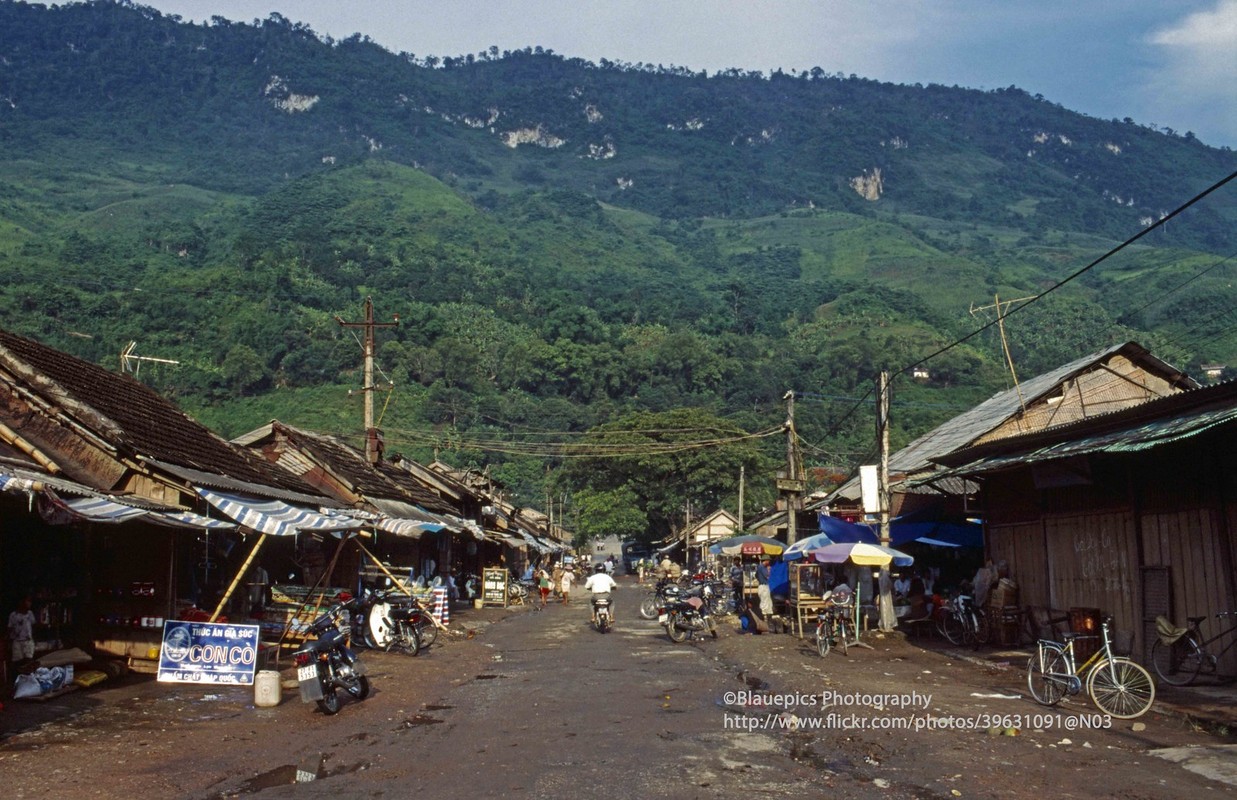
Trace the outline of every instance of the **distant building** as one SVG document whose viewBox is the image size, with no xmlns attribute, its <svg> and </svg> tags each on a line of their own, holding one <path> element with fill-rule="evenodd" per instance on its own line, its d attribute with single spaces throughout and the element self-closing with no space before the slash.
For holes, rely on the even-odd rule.
<svg viewBox="0 0 1237 800">
<path fill-rule="evenodd" d="M 1203 364 L 1201 368 L 1207 380 L 1213 383 L 1222 379 L 1226 366 L 1223 364 Z"/>
</svg>

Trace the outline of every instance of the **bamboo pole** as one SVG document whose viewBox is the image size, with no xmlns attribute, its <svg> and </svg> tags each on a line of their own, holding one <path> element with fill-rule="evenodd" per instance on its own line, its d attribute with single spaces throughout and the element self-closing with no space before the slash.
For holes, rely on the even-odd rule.
<svg viewBox="0 0 1237 800">
<path fill-rule="evenodd" d="M 410 599 L 421 609 L 437 628 L 451 634 L 457 634 L 438 620 L 412 592 L 411 587 L 405 585 L 402 580 L 389 571 L 383 563 L 358 541 L 357 545 L 366 556 L 370 558 L 387 577 L 403 592 L 409 595 Z"/>
<path fill-rule="evenodd" d="M 266 540 L 267 534 L 262 532 L 247 558 L 238 570 L 231 583 L 221 598 L 214 612 L 209 619 L 209 622 L 215 622 L 243 577 L 247 573 L 259 550 Z"/>
</svg>

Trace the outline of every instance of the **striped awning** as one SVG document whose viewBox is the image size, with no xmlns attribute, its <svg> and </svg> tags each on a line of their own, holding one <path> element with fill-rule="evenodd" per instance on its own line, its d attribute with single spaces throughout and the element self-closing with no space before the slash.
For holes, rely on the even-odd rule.
<svg viewBox="0 0 1237 800">
<path fill-rule="evenodd" d="M 543 554 L 548 554 L 555 551 L 536 537 L 529 533 L 521 529 L 516 529 L 516 533 L 531 547 L 536 551 Z"/>
<path fill-rule="evenodd" d="M 279 536 L 293 535 L 302 531 L 314 531 L 333 532 L 359 529 L 363 524 L 360 520 L 334 512 L 314 510 L 293 506 L 278 500 L 262 500 L 217 492 L 195 487 L 199 495 L 240 525 L 258 532 Z"/>
<path fill-rule="evenodd" d="M 139 507 L 103 497 L 87 497 L 65 498 L 47 489 L 42 496 L 40 512 L 46 522 L 58 525 L 68 525 L 81 521 L 105 524 L 118 524 L 133 521 L 141 521 L 170 527 L 200 529 L 235 529 L 235 524 L 225 520 L 211 518 L 191 512 Z"/>
<path fill-rule="evenodd" d="M 429 512 L 421 512 L 414 518 L 407 516 L 396 516 L 360 509 L 342 509 L 335 514 L 354 518 L 381 531 L 395 535 L 418 539 L 425 532 L 436 532 L 446 527 L 445 523 L 430 518 Z M 419 518 L 424 514 L 426 518 Z"/>
</svg>

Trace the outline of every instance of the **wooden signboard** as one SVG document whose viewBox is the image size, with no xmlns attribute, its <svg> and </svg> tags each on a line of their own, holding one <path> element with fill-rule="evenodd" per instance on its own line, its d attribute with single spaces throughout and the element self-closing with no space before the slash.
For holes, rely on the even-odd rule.
<svg viewBox="0 0 1237 800">
<path fill-rule="evenodd" d="M 482 600 L 484 605 L 494 605 L 506 607 L 508 595 L 508 569 L 501 568 L 483 568 Z"/>
</svg>

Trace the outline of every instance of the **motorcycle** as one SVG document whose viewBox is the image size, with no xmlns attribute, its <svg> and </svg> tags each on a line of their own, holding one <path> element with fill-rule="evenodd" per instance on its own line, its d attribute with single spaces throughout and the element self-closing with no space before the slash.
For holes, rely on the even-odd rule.
<svg viewBox="0 0 1237 800">
<path fill-rule="evenodd" d="M 362 603 L 363 637 L 367 647 L 398 652 L 412 656 L 433 645 L 437 637 L 437 628 L 422 605 L 414 599 L 394 600 L 390 592 L 379 591 L 368 594 Z"/>
<path fill-rule="evenodd" d="M 679 588 L 676 582 L 668 578 L 663 578 L 658 580 L 653 590 L 642 599 L 639 610 L 640 616 L 645 619 L 653 619 L 658 617 L 660 608 L 665 605 L 667 593 L 672 587 L 676 592 Z"/>
<path fill-rule="evenodd" d="M 608 596 L 594 596 L 592 600 L 595 622 L 598 631 L 604 634 L 610 630 L 612 625 L 612 616 L 610 608 L 611 598 Z"/>
<path fill-rule="evenodd" d="M 666 630 L 668 637 L 677 644 L 694 637 L 696 633 L 709 632 L 714 639 L 718 637 L 715 621 L 708 604 L 701 596 L 700 592 L 685 592 L 667 587 L 665 605 L 659 609 L 658 621 Z"/>
<path fill-rule="evenodd" d="M 345 597 L 343 601 L 332 606 L 309 626 L 309 632 L 314 638 L 307 641 L 293 654 L 302 702 L 316 702 L 324 714 L 335 715 L 340 709 L 340 699 L 336 691 L 341 688 L 358 701 L 368 696 L 370 687 L 363 663 L 347 645 L 351 627 L 344 614 L 358 613 L 361 603 L 357 597 Z"/>
</svg>

